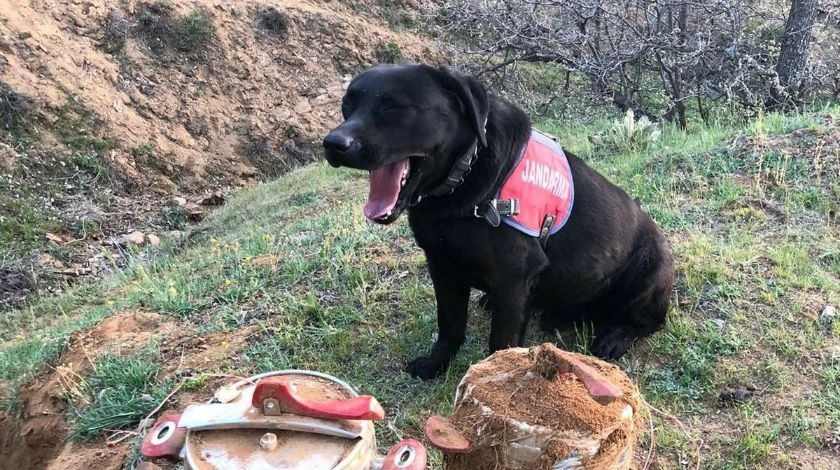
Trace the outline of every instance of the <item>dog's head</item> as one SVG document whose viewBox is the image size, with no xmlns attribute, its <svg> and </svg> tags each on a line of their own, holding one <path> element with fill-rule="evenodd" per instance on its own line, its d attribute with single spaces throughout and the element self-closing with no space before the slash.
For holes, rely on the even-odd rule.
<svg viewBox="0 0 840 470">
<path fill-rule="evenodd" d="M 331 165 L 368 170 L 370 174 L 370 189 L 364 212 L 367 219 L 387 225 L 397 219 L 410 201 L 423 191 L 438 184 L 445 178 L 456 159 L 476 142 L 486 147 L 485 124 L 489 108 L 486 88 L 476 80 L 449 68 L 437 69 L 422 65 L 379 65 L 361 73 L 350 83 L 342 102 L 343 122 L 326 136 L 323 143 L 327 159 Z"/>
</svg>

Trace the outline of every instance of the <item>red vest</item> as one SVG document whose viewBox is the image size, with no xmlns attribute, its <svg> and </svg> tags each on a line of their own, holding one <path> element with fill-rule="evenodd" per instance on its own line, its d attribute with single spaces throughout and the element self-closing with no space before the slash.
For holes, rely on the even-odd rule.
<svg viewBox="0 0 840 470">
<path fill-rule="evenodd" d="M 574 198 L 574 188 L 572 174 L 565 154 L 560 146 L 552 139 L 532 129 L 531 136 L 521 154 L 517 163 L 498 193 L 497 199 L 519 199 L 519 211 L 518 215 L 502 216 L 503 222 L 531 236 L 539 236 L 541 227 L 546 216 L 550 214 L 556 216 L 548 235 L 556 233 L 564 226 L 571 212 Z"/>
</svg>

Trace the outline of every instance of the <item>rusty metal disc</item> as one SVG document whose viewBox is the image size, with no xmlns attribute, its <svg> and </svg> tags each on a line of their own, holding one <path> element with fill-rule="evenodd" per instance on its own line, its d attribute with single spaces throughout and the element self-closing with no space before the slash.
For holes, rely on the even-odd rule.
<svg viewBox="0 0 840 470">
<path fill-rule="evenodd" d="M 358 438 L 339 437 L 315 432 L 307 432 L 255 427 L 218 429 L 189 430 L 184 449 L 184 463 L 188 470 L 255 470 L 280 469 L 333 470 L 367 468 L 375 458 L 376 450 L 373 424 L 369 421 L 344 421 L 358 430 Z M 307 399 L 319 401 L 351 398 L 359 395 L 350 386 L 328 375 L 304 371 L 284 371 L 284 375 L 294 382 L 299 393 Z M 238 399 L 250 403 L 254 387 L 249 385 L 242 388 Z M 341 422 L 335 422 L 336 427 L 347 426 Z M 330 426 L 331 422 L 325 421 L 325 425 Z"/>
</svg>

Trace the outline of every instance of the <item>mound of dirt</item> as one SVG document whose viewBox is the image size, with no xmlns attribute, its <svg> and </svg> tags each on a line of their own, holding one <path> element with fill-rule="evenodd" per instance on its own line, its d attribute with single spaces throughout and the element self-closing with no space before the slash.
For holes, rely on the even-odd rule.
<svg viewBox="0 0 840 470">
<path fill-rule="evenodd" d="M 557 468 L 564 465 L 570 468 L 627 468 L 632 458 L 635 443 L 640 432 L 642 403 L 638 392 L 630 379 L 616 366 L 585 355 L 567 353 L 595 370 L 622 392 L 621 397 L 603 405 L 591 397 L 581 380 L 569 373 L 542 374 L 546 365 L 537 360 L 542 347 L 530 349 L 516 348 L 499 351 L 488 358 L 470 367 L 457 390 L 455 411 L 450 420 L 458 431 L 472 443 L 473 449 L 467 454 L 445 454 L 448 469 L 482 469 L 503 468 L 518 469 Z"/>
<path fill-rule="evenodd" d="M 28 133 L 46 145 L 74 149 L 80 135 L 96 134 L 95 150 L 136 190 L 186 191 L 223 182 L 237 184 L 262 176 L 274 176 L 310 159 L 326 130 L 339 120 L 339 100 L 352 73 L 381 60 L 437 61 L 440 56 L 432 42 L 408 32 L 389 29 L 377 15 L 422 7 L 419 2 L 398 1 L 379 8 L 379 2 L 323 2 L 315 0 L 295 0 L 278 4 L 253 1 L 230 3 L 201 0 L 174 0 L 163 2 L 121 2 L 56 0 L 29 2 L 0 0 L 3 20 L 0 24 L 0 82 L 35 108 L 38 133 Z M 73 129 L 64 118 L 70 113 L 96 123 L 95 129 Z M 4 168 L 16 163 L 4 157 Z"/>
<path fill-rule="evenodd" d="M 50 371 L 22 386 L 19 393 L 21 400 L 21 416 L 17 418 L 6 413 L 0 413 L 0 453 L 4 458 L 0 460 L 0 468 L 5 469 L 12 463 L 15 470 L 90 468 L 108 470 L 121 469 L 128 453 L 129 440 L 110 447 L 100 440 L 85 443 L 67 442 L 68 428 L 65 418 L 68 412 L 68 400 L 72 400 L 80 378 L 91 373 L 93 360 L 105 351 L 130 354 L 154 341 L 158 342 L 163 365 L 162 372 L 165 377 L 185 376 L 194 371 L 205 371 L 221 364 L 222 359 L 244 347 L 249 336 L 255 334 L 257 328 L 251 327 L 230 333 L 193 334 L 167 317 L 148 312 L 125 312 L 104 320 L 94 327 L 74 334 L 65 352 Z M 206 399 L 216 382 L 211 380 L 200 390 L 180 393 L 172 398 L 169 404 L 172 410 L 196 401 Z"/>
</svg>

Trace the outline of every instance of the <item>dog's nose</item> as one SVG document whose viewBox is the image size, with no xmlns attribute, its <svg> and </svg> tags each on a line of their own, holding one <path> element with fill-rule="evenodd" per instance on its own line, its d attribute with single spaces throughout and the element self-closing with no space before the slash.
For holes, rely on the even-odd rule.
<svg viewBox="0 0 840 470">
<path fill-rule="evenodd" d="M 323 141 L 323 145 L 326 149 L 341 152 L 347 152 L 351 147 L 354 142 L 353 136 L 352 137 L 340 132 L 330 132 Z"/>
</svg>

